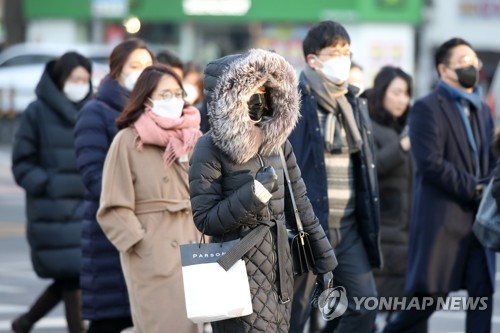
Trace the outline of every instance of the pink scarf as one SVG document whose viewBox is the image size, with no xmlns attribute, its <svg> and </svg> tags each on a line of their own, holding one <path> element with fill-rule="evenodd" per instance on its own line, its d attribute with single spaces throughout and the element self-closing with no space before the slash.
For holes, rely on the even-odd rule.
<svg viewBox="0 0 500 333">
<path fill-rule="evenodd" d="M 164 163 L 167 168 L 178 158 L 192 151 L 197 140 L 202 134 L 200 130 L 200 116 L 199 111 L 195 108 L 190 106 L 183 109 L 182 115 L 179 119 L 164 118 L 156 115 L 147 107 L 134 124 L 136 130 L 138 135 L 137 140 L 137 149 L 142 150 L 144 144 L 156 145 L 162 147 L 166 147 L 163 156 Z"/>
</svg>

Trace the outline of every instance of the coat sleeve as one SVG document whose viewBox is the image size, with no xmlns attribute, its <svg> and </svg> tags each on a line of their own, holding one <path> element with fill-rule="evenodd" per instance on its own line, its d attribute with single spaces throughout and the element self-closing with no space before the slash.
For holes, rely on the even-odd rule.
<svg viewBox="0 0 500 333">
<path fill-rule="evenodd" d="M 445 149 L 439 122 L 436 118 L 437 112 L 422 101 L 417 101 L 410 111 L 410 131 L 411 149 L 414 156 L 418 172 L 421 173 L 424 179 L 446 193 L 461 200 L 466 203 L 470 202 L 473 198 L 477 181 L 474 176 L 463 170 L 458 169 L 455 165 L 444 159 L 443 152 Z"/>
<path fill-rule="evenodd" d="M 134 148 L 132 143 L 125 140 L 123 135 L 117 135 L 110 148 L 104 164 L 103 175 L 103 183 L 99 209 L 97 213 L 97 220 L 103 231 L 114 246 L 121 252 L 127 252 L 138 242 L 144 237 L 145 231 L 134 212 L 135 208 L 135 191 L 129 155 L 129 150 Z"/>
<path fill-rule="evenodd" d="M 108 137 L 105 118 L 102 114 L 104 110 L 99 109 L 96 101 L 92 101 L 79 112 L 74 132 L 75 144 L 75 148 L 78 168 L 85 187 L 94 200 L 98 200 L 101 194 L 103 166 L 108 149 L 111 143 Z"/>
<path fill-rule="evenodd" d="M 21 118 L 20 125 L 15 137 L 12 150 L 12 170 L 16 183 L 24 189 L 30 195 L 36 196 L 43 193 L 47 185 L 49 177 L 47 172 L 41 165 L 39 157 L 41 153 L 39 148 L 40 144 L 40 139 L 36 119 L 36 112 L 38 112 L 37 103 L 35 102 L 28 106 Z"/>
<path fill-rule="evenodd" d="M 375 143 L 374 148 L 375 146 L 375 158 L 377 171 L 379 176 L 384 176 L 390 173 L 391 170 L 400 164 L 404 162 L 405 154 L 406 154 L 401 147 L 399 140 L 387 142 L 381 142 L 374 134 Z"/>
<path fill-rule="evenodd" d="M 305 184 L 302 179 L 300 169 L 297 164 L 294 152 L 288 140 L 285 145 L 284 152 L 293 192 L 297 207 L 304 229 L 309 235 L 314 256 L 315 262 L 315 273 L 325 273 L 334 270 L 338 263 L 336 257 L 329 241 L 313 210 L 312 206 L 307 196 Z M 287 216 L 294 216 L 294 212 L 287 212 Z M 290 204 L 285 207 L 292 207 Z"/>
<path fill-rule="evenodd" d="M 194 221 L 198 230 L 209 236 L 221 235 L 228 231 L 234 230 L 240 226 L 243 220 L 247 220 L 265 207 L 267 205 L 260 201 L 255 194 L 254 178 L 250 177 L 248 182 L 227 196 L 225 196 L 222 189 L 223 177 L 222 163 L 219 159 L 220 153 L 218 154 L 214 151 L 214 147 L 210 145 L 202 138 L 197 143 L 190 161 L 189 176 L 189 183 L 191 203 Z"/>
</svg>

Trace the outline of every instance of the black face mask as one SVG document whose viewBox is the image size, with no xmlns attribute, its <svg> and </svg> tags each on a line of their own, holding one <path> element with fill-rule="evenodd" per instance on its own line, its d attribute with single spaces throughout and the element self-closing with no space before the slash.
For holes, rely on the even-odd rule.
<svg viewBox="0 0 500 333">
<path fill-rule="evenodd" d="M 255 121 L 260 121 L 267 110 L 268 110 L 266 100 L 265 94 L 255 94 L 250 97 L 250 98 L 248 102 L 249 111 L 249 115 L 252 120 Z"/>
<path fill-rule="evenodd" d="M 473 65 L 467 67 L 455 69 L 460 85 L 465 88 L 471 88 L 475 87 L 478 81 L 478 71 Z"/>
</svg>

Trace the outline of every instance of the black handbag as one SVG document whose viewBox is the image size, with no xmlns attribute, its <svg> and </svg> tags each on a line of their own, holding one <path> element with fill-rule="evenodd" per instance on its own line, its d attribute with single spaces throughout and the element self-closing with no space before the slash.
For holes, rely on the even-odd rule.
<svg viewBox="0 0 500 333">
<path fill-rule="evenodd" d="M 287 184 L 294 213 L 296 225 L 296 229 L 288 229 L 288 236 L 293 264 L 294 274 L 298 276 L 313 270 L 315 262 L 309 238 L 309 234 L 304 231 L 300 216 L 296 204 L 285 158 L 282 149 L 280 149 L 280 155 L 283 166 L 285 176 L 285 180 Z"/>
</svg>

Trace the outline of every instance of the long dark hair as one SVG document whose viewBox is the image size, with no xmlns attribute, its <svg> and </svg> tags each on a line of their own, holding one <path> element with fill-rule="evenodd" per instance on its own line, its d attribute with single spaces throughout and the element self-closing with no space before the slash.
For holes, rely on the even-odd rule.
<svg viewBox="0 0 500 333">
<path fill-rule="evenodd" d="M 50 75 L 55 83 L 59 90 L 63 91 L 64 84 L 74 69 L 80 66 L 84 68 L 91 76 L 92 72 L 92 67 L 91 63 L 87 58 L 80 54 L 76 52 L 71 51 L 64 54 L 59 58 L 55 61 L 50 71 Z"/>
<path fill-rule="evenodd" d="M 170 67 L 157 63 L 153 65 L 145 68 L 139 77 L 130 95 L 130 99 L 122 112 L 116 121 L 117 127 L 120 130 L 133 124 L 140 116 L 144 112 L 145 104 L 157 86 L 161 78 L 165 75 L 172 76 L 183 90 L 182 82 L 180 79 Z"/>
<path fill-rule="evenodd" d="M 390 84 L 394 79 L 399 77 L 407 83 L 407 92 L 410 97 L 412 96 L 412 80 L 410 76 L 399 67 L 389 66 L 384 66 L 375 77 L 374 86 L 367 94 L 369 105 L 370 116 L 373 120 L 382 125 L 393 127 L 399 132 L 403 129 L 406 124 L 406 120 L 410 104 L 409 102 L 408 105 L 402 116 L 395 120 L 392 115 L 385 108 L 383 104 L 385 95 Z"/>
<path fill-rule="evenodd" d="M 109 65 L 110 68 L 109 77 L 114 80 L 118 80 L 122 71 L 123 67 L 131 53 L 137 49 L 144 49 L 149 52 L 153 60 L 155 59 L 153 54 L 147 47 L 146 43 L 140 39 L 134 38 L 126 40 L 116 46 L 113 50 L 110 56 Z"/>
</svg>

